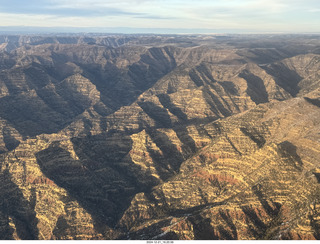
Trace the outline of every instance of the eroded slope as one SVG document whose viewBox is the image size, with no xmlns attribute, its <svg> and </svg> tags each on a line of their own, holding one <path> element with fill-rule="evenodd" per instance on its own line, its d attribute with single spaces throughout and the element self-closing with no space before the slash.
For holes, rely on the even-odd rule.
<svg viewBox="0 0 320 244">
<path fill-rule="evenodd" d="M 43 41 L 30 45 L 20 44 L 10 53 L 3 52 L 0 76 L 0 164 L 0 208 L 0 239 L 244 239 L 318 239 L 319 177 L 319 121 L 320 116 L 319 87 L 319 55 L 310 53 L 317 48 L 316 40 L 290 38 L 287 44 L 253 39 L 248 43 L 240 38 L 236 43 L 210 39 L 210 45 L 167 45 L 168 37 L 158 38 L 153 47 L 140 44 L 153 39 L 139 39 L 139 45 L 101 44 L 104 39 L 83 40 L 52 40 L 54 44 Z M 297 39 L 309 44 L 296 51 Z M 199 38 L 198 43 L 207 44 L 208 40 Z M 198 38 L 190 37 L 194 42 Z"/>
</svg>

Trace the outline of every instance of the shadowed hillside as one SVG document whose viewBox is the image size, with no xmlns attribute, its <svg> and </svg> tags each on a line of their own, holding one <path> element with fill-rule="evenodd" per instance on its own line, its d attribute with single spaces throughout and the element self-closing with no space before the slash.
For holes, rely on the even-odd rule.
<svg viewBox="0 0 320 244">
<path fill-rule="evenodd" d="M 249 240 L 319 239 L 320 175 L 320 69 L 319 36 L 279 35 L 212 37 L 200 36 L 157 36 L 149 35 L 59 36 L 0 36 L 0 197 L 0 239 L 130 239 L 147 240 L 152 239 Z"/>
</svg>

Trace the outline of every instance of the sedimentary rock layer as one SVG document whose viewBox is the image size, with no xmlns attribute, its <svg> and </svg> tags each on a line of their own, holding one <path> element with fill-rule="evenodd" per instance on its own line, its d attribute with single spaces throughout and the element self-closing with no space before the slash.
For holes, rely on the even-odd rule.
<svg viewBox="0 0 320 244">
<path fill-rule="evenodd" d="M 1 37 L 0 90 L 0 239 L 312 239 L 319 239 L 320 121 L 319 36 L 205 36 L 109 36 Z"/>
</svg>

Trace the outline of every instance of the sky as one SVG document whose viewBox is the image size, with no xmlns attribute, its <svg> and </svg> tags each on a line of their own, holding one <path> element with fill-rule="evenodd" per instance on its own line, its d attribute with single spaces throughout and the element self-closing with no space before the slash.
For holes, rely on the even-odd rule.
<svg viewBox="0 0 320 244">
<path fill-rule="evenodd" d="M 194 30 L 225 32 L 270 33 L 320 33 L 320 0 L 183 0 L 77 0 L 0 0 L 0 31 L 3 26 L 56 27 L 72 27 L 100 28 L 116 28 L 124 27 L 133 29 L 147 29 L 156 32 L 162 29 L 186 30 L 190 29 L 190 33 Z"/>
</svg>

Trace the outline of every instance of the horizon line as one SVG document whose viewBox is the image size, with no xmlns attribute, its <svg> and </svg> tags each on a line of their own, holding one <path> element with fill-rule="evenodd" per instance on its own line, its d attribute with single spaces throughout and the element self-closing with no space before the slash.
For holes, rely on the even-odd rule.
<svg viewBox="0 0 320 244">
<path fill-rule="evenodd" d="M 265 34 L 294 35 L 305 35 L 320 34 L 320 32 L 295 32 L 273 31 L 258 31 L 246 29 L 231 29 L 187 28 L 156 28 L 134 27 L 90 27 L 54 26 L 47 27 L 45 26 L 0 26 L 0 33 L 7 32 L 11 33 L 24 34 L 62 34 L 66 33 L 75 34 L 138 34 L 147 34 L 170 35 L 193 35 L 197 34 L 204 35 L 223 35 L 241 34 L 254 35 Z"/>
</svg>

